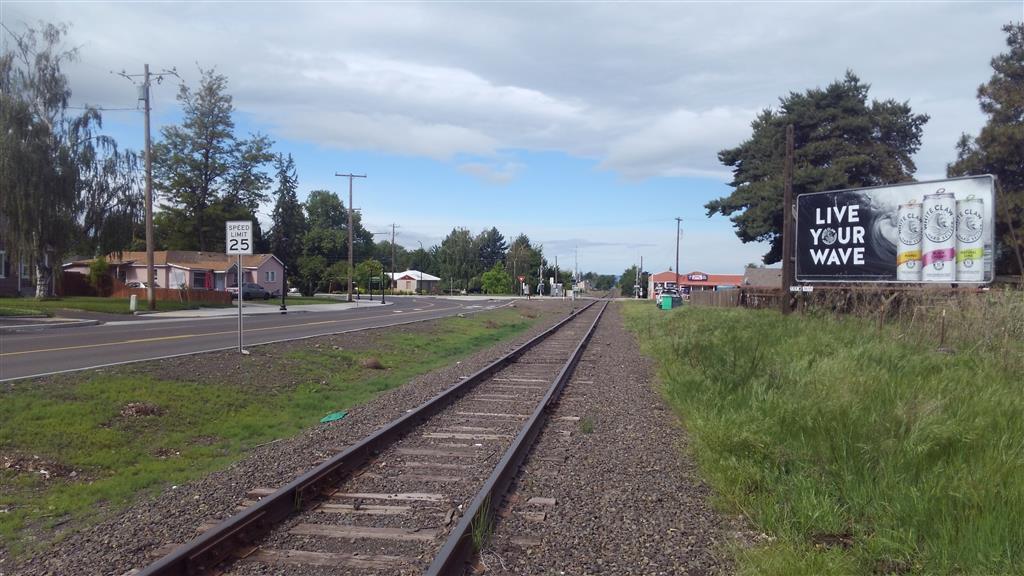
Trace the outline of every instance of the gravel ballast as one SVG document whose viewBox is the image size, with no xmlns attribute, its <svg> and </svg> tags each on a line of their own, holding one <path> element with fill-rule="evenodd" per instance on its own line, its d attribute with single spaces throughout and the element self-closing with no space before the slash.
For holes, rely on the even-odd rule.
<svg viewBox="0 0 1024 576">
<path fill-rule="evenodd" d="M 516 307 L 524 313 L 539 314 L 538 322 L 528 331 L 506 342 L 477 353 L 454 365 L 417 377 L 404 386 L 383 393 L 372 400 L 351 410 L 345 420 L 312 428 L 295 437 L 276 441 L 254 449 L 245 458 L 226 469 L 181 486 L 169 487 L 157 496 L 140 501 L 123 512 L 91 528 L 69 535 L 51 549 L 17 563 L 0 557 L 0 576 L 17 575 L 123 574 L 153 561 L 171 544 L 186 542 L 196 536 L 204 523 L 230 516 L 249 490 L 259 487 L 278 487 L 335 453 L 339 447 L 353 443 L 492 361 L 562 319 L 570 311 L 568 301 L 516 301 Z M 361 340 L 369 341 L 377 330 L 304 340 L 295 346 L 343 345 L 347 348 L 359 348 Z M 429 323 L 380 330 L 418 331 Z M 163 361 L 167 368 L 184 368 L 182 358 Z M 229 353 L 220 352 L 192 358 L 218 357 Z"/>
<path fill-rule="evenodd" d="M 618 304 L 609 306 L 553 414 L 516 479 L 491 540 L 478 559 L 476 570 L 489 574 L 515 575 L 530 574 L 717 574 L 729 571 L 719 544 L 730 532 L 729 521 L 713 511 L 709 503 L 710 492 L 686 452 L 687 436 L 655 388 L 651 362 L 640 354 L 635 337 L 624 327 Z"/>
</svg>

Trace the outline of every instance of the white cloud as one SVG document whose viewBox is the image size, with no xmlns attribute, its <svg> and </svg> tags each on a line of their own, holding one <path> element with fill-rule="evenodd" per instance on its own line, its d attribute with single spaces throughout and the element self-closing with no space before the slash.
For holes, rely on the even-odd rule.
<svg viewBox="0 0 1024 576">
<path fill-rule="evenodd" d="M 676 109 L 664 115 L 651 117 L 646 124 L 610 143 L 602 166 L 633 177 L 640 177 L 652 175 L 665 176 L 701 176 L 728 180 L 731 174 L 727 168 L 717 163 L 717 156 L 707 154 L 736 144 L 749 136 L 750 119 L 757 111 L 717 107 L 703 112 L 696 112 L 684 109 Z"/>
<path fill-rule="evenodd" d="M 506 184 L 511 181 L 521 172 L 527 167 L 523 164 L 515 162 L 493 163 L 471 162 L 459 165 L 458 169 L 462 172 L 472 175 L 490 183 L 499 184 Z"/>
<path fill-rule="evenodd" d="M 917 161 L 923 173 L 937 174 L 952 157 L 955 134 L 977 131 L 983 120 L 973 99 L 976 86 L 989 76 L 988 58 L 1004 49 L 1001 24 L 1020 17 L 1020 4 L 994 2 L 962 4 L 752 3 L 730 4 L 509 4 L 499 3 L 379 4 L 193 3 L 3 3 L 0 15 L 6 22 L 62 19 L 73 23 L 70 44 L 81 45 L 83 62 L 72 71 L 76 100 L 120 104 L 134 101 L 130 87 L 107 73 L 112 70 L 138 71 L 144 61 L 159 67 L 176 65 L 192 83 L 196 78 L 193 62 L 215 66 L 229 77 L 236 106 L 257 124 L 274 126 L 272 137 L 299 139 L 326 146 L 450 159 L 460 154 L 489 157 L 510 149 L 551 150 L 597 159 L 603 167 L 631 178 L 691 175 L 721 178 L 728 172 L 717 162 L 716 151 L 741 142 L 755 113 L 789 92 L 825 85 L 851 68 L 873 86 L 872 97 L 909 99 L 913 109 L 933 114 Z M 158 106 L 173 107 L 173 89 L 160 90 Z"/>
</svg>

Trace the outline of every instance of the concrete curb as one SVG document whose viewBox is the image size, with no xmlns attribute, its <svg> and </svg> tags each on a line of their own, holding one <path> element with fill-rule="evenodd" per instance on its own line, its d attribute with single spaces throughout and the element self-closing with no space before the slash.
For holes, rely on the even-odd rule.
<svg viewBox="0 0 1024 576">
<path fill-rule="evenodd" d="M 98 325 L 102 322 L 98 320 L 71 320 L 67 321 L 57 321 L 42 323 L 0 327 L 0 334 L 8 334 L 30 332 L 42 330 L 81 327 Z"/>
</svg>

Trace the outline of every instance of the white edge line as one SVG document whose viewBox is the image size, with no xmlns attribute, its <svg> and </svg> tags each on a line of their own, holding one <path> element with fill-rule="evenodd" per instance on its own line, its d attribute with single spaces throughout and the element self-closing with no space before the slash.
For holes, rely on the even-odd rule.
<svg viewBox="0 0 1024 576">
<path fill-rule="evenodd" d="M 154 361 L 200 354 L 236 349 L 237 345 L 230 346 L 148 358 L 137 359 L 91 366 L 9 378 L 0 379 L 0 383 L 36 378 L 81 371 L 98 369 L 149 361 Z M 451 316 L 441 316 L 432 318 L 427 318 L 390 323 L 384 325 L 350 329 L 316 334 L 291 338 L 287 338 L 247 345 L 243 348 L 252 348 L 271 344 L 315 338 L 361 331 L 379 329 L 447 318 Z M 457 307 L 453 310 L 463 310 L 465 314 L 472 314 L 485 311 L 486 310 L 473 310 L 465 311 L 466 308 Z M 498 308 L 508 306 L 504 304 Z"/>
</svg>

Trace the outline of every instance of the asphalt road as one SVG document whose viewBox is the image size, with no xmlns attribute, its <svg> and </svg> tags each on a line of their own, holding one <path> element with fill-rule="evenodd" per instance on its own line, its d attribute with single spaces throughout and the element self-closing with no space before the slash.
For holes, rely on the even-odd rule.
<svg viewBox="0 0 1024 576">
<path fill-rule="evenodd" d="M 147 319 L 108 323 L 95 326 L 41 330 L 35 332 L 0 335 L 0 381 L 106 366 L 121 363 L 153 359 L 237 347 L 237 316 L 211 318 L 167 319 Z M 420 297 L 394 298 L 391 305 L 318 312 L 303 312 L 299 306 L 292 307 L 287 315 L 269 314 L 246 316 L 244 320 L 244 342 L 246 347 L 271 342 L 316 336 L 437 318 L 499 306 L 502 302 L 485 300 L 467 301 Z"/>
</svg>

